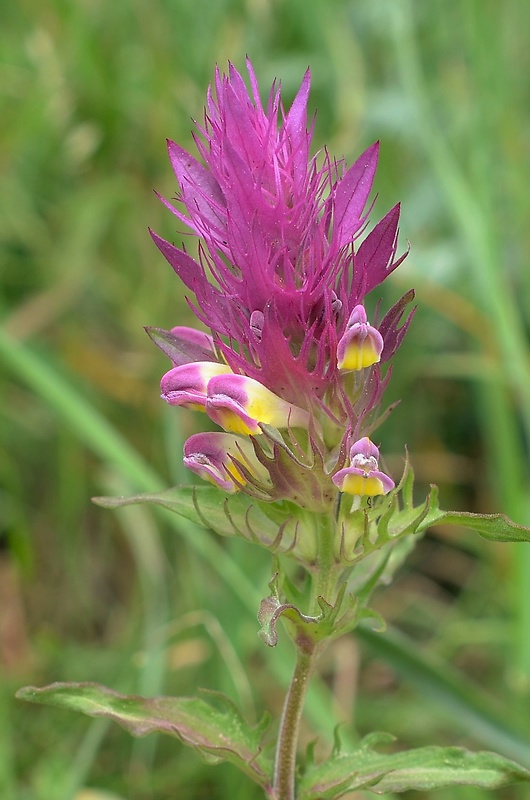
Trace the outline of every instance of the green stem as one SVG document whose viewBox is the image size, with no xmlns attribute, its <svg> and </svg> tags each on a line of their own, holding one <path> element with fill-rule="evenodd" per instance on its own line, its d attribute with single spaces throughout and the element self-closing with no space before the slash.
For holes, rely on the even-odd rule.
<svg viewBox="0 0 530 800">
<path fill-rule="evenodd" d="M 317 643 L 309 638 L 298 636 L 294 641 L 296 648 L 297 658 L 292 678 L 286 697 L 281 719 L 276 752 L 273 788 L 275 800 L 295 800 L 295 778 L 296 762 L 300 725 L 304 703 L 309 683 L 317 657 L 325 647 L 326 642 L 322 640 Z M 319 605 L 318 600 L 321 596 L 329 602 L 333 602 L 336 594 L 337 568 L 334 549 L 335 543 L 335 519 L 330 515 L 322 515 L 317 521 L 318 555 L 312 577 L 312 584 L 310 602 L 310 614 L 317 614 Z"/>
<path fill-rule="evenodd" d="M 336 522 L 333 516 L 324 514 L 318 519 L 317 528 L 318 554 L 312 575 L 309 614 L 318 614 L 320 596 L 329 603 L 333 603 L 337 589 L 337 580 L 340 569 L 337 563 L 335 551 L 337 534 L 336 527 Z"/>
<path fill-rule="evenodd" d="M 295 800 L 295 777 L 296 759 L 301 717 L 305 698 L 316 656 L 316 649 L 314 645 L 310 650 L 297 649 L 297 660 L 289 689 L 285 701 L 281 720 L 276 752 L 275 766 L 273 787 L 275 800 Z"/>
</svg>

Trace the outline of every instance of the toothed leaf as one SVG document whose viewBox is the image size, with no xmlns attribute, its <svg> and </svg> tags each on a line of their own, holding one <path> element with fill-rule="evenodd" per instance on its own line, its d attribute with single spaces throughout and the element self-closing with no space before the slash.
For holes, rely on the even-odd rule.
<svg viewBox="0 0 530 800">
<path fill-rule="evenodd" d="M 489 789 L 496 789 L 509 783 L 520 781 L 530 782 L 530 772 L 514 762 L 491 752 L 474 753 L 459 747 L 426 747 L 395 753 L 381 754 L 372 749 L 372 745 L 388 743 L 392 738 L 385 734 L 372 734 L 364 740 L 354 754 L 338 753 L 319 765 L 309 767 L 302 779 L 299 787 L 298 800 L 335 800 L 354 790 L 365 789 L 379 796 L 393 791 L 399 793 L 411 790 L 426 791 L 451 786 L 469 785 Z"/>
<path fill-rule="evenodd" d="M 226 495 L 216 487 L 204 486 L 178 486 L 155 494 L 140 494 L 127 497 L 94 497 L 93 502 L 100 506 L 113 509 L 134 504 L 149 504 L 161 506 L 201 526 L 212 530 L 222 536 L 239 536 L 252 541 L 259 540 L 265 547 L 273 547 L 276 542 L 283 550 L 289 547 L 295 535 L 296 522 L 287 514 L 282 515 L 271 506 L 271 517 L 263 509 L 269 510 L 268 506 L 244 494 Z"/>
</svg>

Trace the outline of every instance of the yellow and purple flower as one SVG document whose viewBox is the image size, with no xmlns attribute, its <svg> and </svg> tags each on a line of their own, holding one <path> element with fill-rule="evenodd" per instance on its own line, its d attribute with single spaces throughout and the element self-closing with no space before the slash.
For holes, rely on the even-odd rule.
<svg viewBox="0 0 530 800">
<path fill-rule="evenodd" d="M 360 370 L 371 366 L 380 361 L 384 346 L 383 338 L 377 329 L 368 324 L 366 312 L 362 305 L 357 305 L 351 313 L 347 323 L 346 329 L 337 346 L 337 352 L 338 366 L 340 370 Z"/>
<path fill-rule="evenodd" d="M 243 375 L 221 375 L 211 378 L 207 386 L 206 410 L 211 419 L 221 426 L 224 430 L 246 435 L 257 435 L 262 433 L 260 425 L 264 424 L 279 428 L 307 428 L 309 423 L 309 413 L 280 398 L 256 380 Z"/>
<path fill-rule="evenodd" d="M 379 469 L 379 450 L 368 437 L 363 437 L 352 445 L 350 449 L 350 465 L 337 472 L 333 477 L 333 483 L 339 488 L 341 492 L 361 497 L 366 496 L 371 497 L 386 494 L 395 488 L 394 481 Z"/>
<path fill-rule="evenodd" d="M 238 492 L 252 478 L 265 480 L 269 475 L 257 459 L 250 441 L 227 433 L 215 432 L 207 432 L 194 435 L 188 438 L 184 446 L 184 465 L 202 478 L 218 486 L 224 491 L 230 494 Z"/>
</svg>

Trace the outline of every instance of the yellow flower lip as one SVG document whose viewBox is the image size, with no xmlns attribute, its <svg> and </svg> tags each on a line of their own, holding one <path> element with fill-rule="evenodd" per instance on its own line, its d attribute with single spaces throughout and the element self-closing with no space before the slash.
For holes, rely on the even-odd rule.
<svg viewBox="0 0 530 800">
<path fill-rule="evenodd" d="M 385 488 L 383 482 L 377 477 L 375 473 L 371 475 L 367 474 L 358 474 L 350 471 L 345 477 L 342 483 L 341 491 L 345 493 L 357 496 L 376 496 L 386 494 Z"/>
<path fill-rule="evenodd" d="M 363 437 L 352 445 L 350 449 L 350 466 L 340 470 L 331 478 L 341 492 L 357 496 L 374 496 L 386 494 L 395 488 L 394 481 L 384 473 L 380 471 L 378 466 L 379 450 L 368 437 Z"/>
</svg>

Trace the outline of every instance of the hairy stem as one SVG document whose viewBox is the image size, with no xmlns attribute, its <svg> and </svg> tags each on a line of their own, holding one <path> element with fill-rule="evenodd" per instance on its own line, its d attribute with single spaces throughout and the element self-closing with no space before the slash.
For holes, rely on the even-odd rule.
<svg viewBox="0 0 530 800">
<path fill-rule="evenodd" d="M 302 710 L 316 655 L 314 644 L 309 650 L 297 648 L 297 659 L 292 679 L 285 701 L 281 720 L 276 752 L 273 789 L 275 800 L 295 800 L 295 776 L 296 758 Z"/>
</svg>

